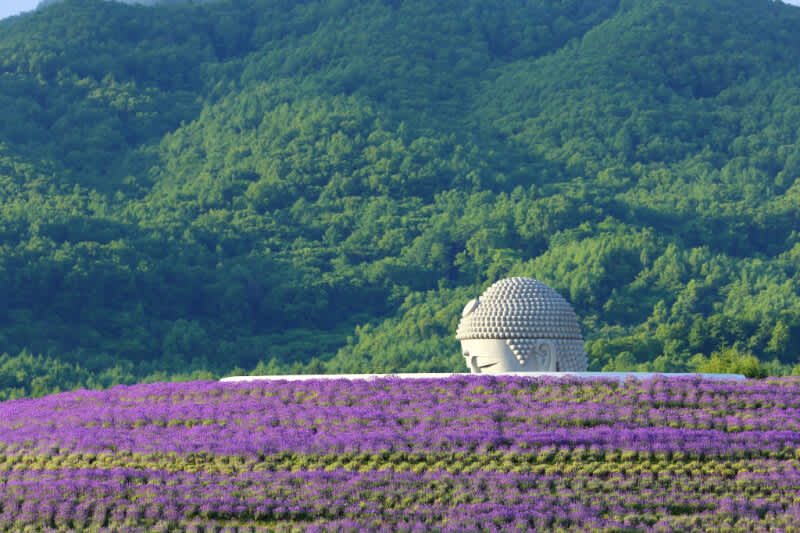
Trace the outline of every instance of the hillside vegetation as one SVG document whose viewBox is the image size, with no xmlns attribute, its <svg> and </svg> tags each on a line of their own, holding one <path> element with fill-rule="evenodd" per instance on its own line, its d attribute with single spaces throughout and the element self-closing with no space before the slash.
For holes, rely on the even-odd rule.
<svg viewBox="0 0 800 533">
<path fill-rule="evenodd" d="M 462 305 L 500 277 L 532 276 L 551 285 L 571 302 L 581 320 L 592 370 L 725 370 L 757 375 L 790 373 L 800 358 L 800 9 L 776 2 L 748 0 L 437 0 L 235 0 L 151 7 L 93 0 L 67 0 L 0 24 L 0 355 L 0 399 L 82 386 L 215 376 L 237 372 L 373 372 L 466 370 L 454 334 Z"/>
<path fill-rule="evenodd" d="M 105 0 L 110 1 L 128 4 L 136 4 L 149 6 L 162 5 L 174 5 L 184 3 L 198 3 L 211 1 L 215 0 Z M 40 0 L 37 6 L 37 9 L 44 8 L 65 0 Z"/>
</svg>

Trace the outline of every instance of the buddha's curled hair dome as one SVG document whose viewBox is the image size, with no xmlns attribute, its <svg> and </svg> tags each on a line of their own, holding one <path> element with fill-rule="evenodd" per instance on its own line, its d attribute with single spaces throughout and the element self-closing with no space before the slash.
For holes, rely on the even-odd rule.
<svg viewBox="0 0 800 533">
<path fill-rule="evenodd" d="M 528 277 L 512 277 L 495 282 L 477 299 L 469 301 L 463 311 L 456 335 L 457 340 L 482 339 L 504 339 L 518 358 L 524 358 L 524 354 L 535 341 L 550 339 L 557 350 L 560 370 L 582 371 L 587 369 L 585 349 L 577 317 L 569 303 L 553 289 L 543 282 Z"/>
</svg>

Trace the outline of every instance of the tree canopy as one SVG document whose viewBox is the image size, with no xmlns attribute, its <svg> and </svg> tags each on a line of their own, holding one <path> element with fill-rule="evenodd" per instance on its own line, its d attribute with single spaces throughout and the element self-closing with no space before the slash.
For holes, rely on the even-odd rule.
<svg viewBox="0 0 800 533">
<path fill-rule="evenodd" d="M 461 306 L 495 280 L 511 275 L 535 276 L 571 301 L 581 322 L 592 370 L 674 371 L 743 369 L 750 375 L 785 374 L 800 370 L 800 9 L 777 2 L 744 0 L 440 0 L 229 0 L 144 6 L 94 0 L 67 0 L 0 22 L 0 359 L 0 399 L 77 387 L 250 372 L 341 372 L 466 371 L 454 334 Z"/>
</svg>

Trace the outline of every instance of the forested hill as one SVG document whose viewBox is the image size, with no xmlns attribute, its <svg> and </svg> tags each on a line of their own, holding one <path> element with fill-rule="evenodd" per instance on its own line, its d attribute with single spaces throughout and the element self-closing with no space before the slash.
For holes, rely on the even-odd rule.
<svg viewBox="0 0 800 533">
<path fill-rule="evenodd" d="M 800 9 L 767 0 L 236 0 L 149 7 L 94 0 L 67 0 L 0 23 L 0 349 L 0 398 L 67 388 L 250 372 L 369 372 L 466 370 L 454 334 L 463 304 L 497 279 L 511 275 L 531 276 L 549 283 L 572 303 L 581 319 L 592 370 L 718 370 L 776 374 L 800 370 L 800 26 Z"/>
<path fill-rule="evenodd" d="M 198 3 L 210 1 L 215 1 L 213 0 L 106 0 L 109 1 L 113 1 L 128 4 L 136 4 L 149 6 L 160 5 L 172 5 L 184 3 Z M 47 7 L 65 0 L 40 0 L 37 6 L 38 9 Z"/>
</svg>

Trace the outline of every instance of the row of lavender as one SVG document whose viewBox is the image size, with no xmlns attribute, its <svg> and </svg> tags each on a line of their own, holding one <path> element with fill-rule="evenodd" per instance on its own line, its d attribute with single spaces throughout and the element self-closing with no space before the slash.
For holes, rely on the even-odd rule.
<svg viewBox="0 0 800 533">
<path fill-rule="evenodd" d="M 0 403 L 0 530 L 218 531 L 329 530 L 421 531 L 594 530 L 598 531 L 795 530 L 800 526 L 800 380 L 714 382 L 693 378 L 629 381 L 465 376 L 437 379 L 405 380 L 160 384 L 68 393 L 37 399 Z"/>
</svg>

